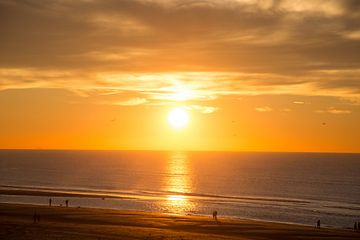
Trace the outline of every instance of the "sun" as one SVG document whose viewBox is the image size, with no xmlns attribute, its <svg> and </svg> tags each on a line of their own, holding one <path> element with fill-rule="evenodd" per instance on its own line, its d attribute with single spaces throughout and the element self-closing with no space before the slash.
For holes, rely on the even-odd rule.
<svg viewBox="0 0 360 240">
<path fill-rule="evenodd" d="M 188 123 L 189 119 L 189 116 L 186 110 L 183 108 L 178 107 L 170 111 L 168 115 L 168 121 L 171 127 L 172 127 L 177 129 L 185 127 Z"/>
</svg>

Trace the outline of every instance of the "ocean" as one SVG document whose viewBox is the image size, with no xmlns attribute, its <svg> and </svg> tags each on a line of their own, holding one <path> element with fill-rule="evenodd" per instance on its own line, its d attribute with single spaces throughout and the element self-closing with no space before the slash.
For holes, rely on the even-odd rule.
<svg viewBox="0 0 360 240">
<path fill-rule="evenodd" d="M 228 217 L 310 225 L 314 225 L 319 218 L 324 226 L 342 228 L 351 228 L 355 221 L 360 221 L 360 154 L 308 153 L 190 152 L 124 151 L 12 150 L 0 150 L 0 202 L 41 204 L 46 206 L 51 196 L 53 205 L 63 206 L 67 198 L 71 206 L 92 207 L 155 212 L 190 215 L 211 215 L 214 210 L 218 211 L 218 217 Z"/>
</svg>

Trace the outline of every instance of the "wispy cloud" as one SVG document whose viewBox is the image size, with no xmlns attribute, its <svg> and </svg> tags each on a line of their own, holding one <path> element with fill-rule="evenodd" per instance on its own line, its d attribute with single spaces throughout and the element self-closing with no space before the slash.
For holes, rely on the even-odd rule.
<svg viewBox="0 0 360 240">
<path fill-rule="evenodd" d="M 130 99 L 121 101 L 116 101 L 111 104 L 117 105 L 126 106 L 134 106 L 144 104 L 148 102 L 145 98 L 134 98 Z"/>
<path fill-rule="evenodd" d="M 292 103 L 296 104 L 300 104 L 301 105 L 305 103 L 302 101 L 295 101 Z"/>
<path fill-rule="evenodd" d="M 270 107 L 266 106 L 262 107 L 256 107 L 255 110 L 259 112 L 270 112 L 274 110 Z"/>
<path fill-rule="evenodd" d="M 333 107 L 330 107 L 325 110 L 316 110 L 315 112 L 319 113 L 323 113 L 338 114 L 351 114 L 352 112 L 351 110 L 345 109 L 337 109 Z"/>
<path fill-rule="evenodd" d="M 187 107 L 189 109 L 198 111 L 204 114 L 208 114 L 213 113 L 219 109 L 217 107 L 209 106 L 196 105 L 192 105 Z"/>
<path fill-rule="evenodd" d="M 350 114 L 351 112 L 350 110 L 346 110 L 336 109 L 332 108 L 334 109 L 328 109 L 327 112 L 333 114 Z"/>
<path fill-rule="evenodd" d="M 192 100 L 201 101 L 206 101 L 213 100 L 219 97 L 229 95 L 264 95 L 275 94 L 315 96 L 333 96 L 345 98 L 358 98 L 360 94 L 360 86 L 358 86 L 354 75 L 354 83 L 348 81 L 343 82 L 338 79 L 325 83 L 323 83 L 320 77 L 308 76 L 304 75 L 301 81 L 290 76 L 270 73 L 257 73 L 225 72 L 188 72 L 156 73 L 152 72 L 132 73 L 110 72 L 87 72 L 32 69 L 0 69 L 0 74 L 1 82 L 0 89 L 29 88 L 64 88 L 72 91 L 82 96 L 86 96 L 93 93 L 106 95 L 123 92 L 132 92 L 146 95 L 146 99 L 170 101 L 188 101 Z M 293 104 L 304 104 L 304 101 L 296 100 Z"/>
</svg>

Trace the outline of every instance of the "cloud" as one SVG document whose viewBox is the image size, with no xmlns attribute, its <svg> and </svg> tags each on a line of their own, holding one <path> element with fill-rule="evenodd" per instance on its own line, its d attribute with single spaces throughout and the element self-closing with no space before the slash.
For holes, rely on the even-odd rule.
<svg viewBox="0 0 360 240">
<path fill-rule="evenodd" d="M 195 110 L 196 110 L 204 114 L 208 114 L 213 113 L 219 109 L 217 107 L 209 106 L 196 105 L 192 105 L 188 107 L 188 109 Z"/>
<path fill-rule="evenodd" d="M 329 107 L 328 109 L 324 110 L 318 110 L 314 112 L 320 113 L 324 113 L 337 114 L 337 115 L 340 114 L 351 114 L 352 112 L 351 110 L 343 109 L 337 109 L 333 107 Z"/>
<path fill-rule="evenodd" d="M 327 110 L 328 113 L 335 114 L 349 114 L 352 112 L 349 110 L 339 109 L 331 108 Z"/>
<path fill-rule="evenodd" d="M 360 58 L 357 50 L 360 49 L 359 28 L 360 16 L 359 12 L 360 6 L 359 1 L 332 1 L 308 0 L 298 1 L 284 0 L 280 1 L 260 0 L 193 1 L 181 0 L 143 0 L 41 1 L 30 0 L 26 1 L 0 1 L 0 89 L 21 88 L 65 88 L 85 95 L 94 91 L 110 92 L 131 91 L 146 95 L 145 99 L 164 101 L 209 101 L 225 95 L 248 95 L 277 94 L 333 96 L 345 98 L 360 98 Z"/>
<path fill-rule="evenodd" d="M 144 104 L 148 102 L 145 98 L 133 98 L 131 99 L 120 101 L 113 102 L 112 104 L 116 105 L 127 106 L 134 106 Z"/>
<path fill-rule="evenodd" d="M 335 69 L 331 70 L 323 70 L 315 72 L 314 78 L 320 79 L 319 80 L 314 82 L 317 86 L 317 88 L 322 89 L 329 89 L 327 90 L 336 89 L 347 89 L 352 92 L 356 94 L 360 94 L 360 69 L 345 70 L 343 69 Z M 321 76 L 323 80 L 320 80 Z"/>
<path fill-rule="evenodd" d="M 259 112 L 269 112 L 273 111 L 273 109 L 267 106 L 263 106 L 265 107 L 256 107 L 255 110 Z"/>
<path fill-rule="evenodd" d="M 342 82 L 338 76 L 330 78 L 331 82 L 323 83 L 321 78 L 317 76 L 303 76 L 302 80 L 298 79 L 292 80 L 293 78 L 289 76 L 270 73 L 215 72 L 184 72 L 160 73 L 152 72 L 132 73 L 110 72 L 91 72 L 29 69 L 0 69 L 0 77 L 2 81 L 0 89 L 31 88 L 64 88 L 69 90 L 82 96 L 88 96 L 95 93 L 105 95 L 115 94 L 123 92 L 132 92 L 135 94 L 145 95 L 145 99 L 156 101 L 210 101 L 226 95 L 277 95 L 334 96 L 344 98 L 355 99 L 359 98 L 359 92 L 356 80 L 356 73 L 353 77 L 353 82 Z M 301 101 L 294 101 L 293 104 L 305 104 Z"/>
<path fill-rule="evenodd" d="M 326 16 L 336 16 L 343 15 L 346 11 L 343 6 L 341 2 L 342 1 L 334 0 L 323 1 L 321 0 L 303 1 L 285 0 L 284 1 L 280 1 L 279 6 L 279 8 L 287 11 L 296 13 L 313 14 L 323 14 Z"/>
<path fill-rule="evenodd" d="M 354 30 L 356 31 L 348 32 L 343 33 L 343 36 L 346 38 L 353 40 L 360 40 L 360 30 Z"/>
</svg>

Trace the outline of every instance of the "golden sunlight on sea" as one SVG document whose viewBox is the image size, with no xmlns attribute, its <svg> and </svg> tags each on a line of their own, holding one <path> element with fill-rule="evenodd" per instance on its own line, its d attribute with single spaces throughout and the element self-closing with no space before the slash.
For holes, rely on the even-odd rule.
<svg viewBox="0 0 360 240">
<path fill-rule="evenodd" d="M 168 169 L 169 175 L 165 177 L 163 185 L 164 191 L 170 192 L 166 199 L 164 203 L 164 207 L 167 212 L 183 214 L 192 210 L 195 206 L 188 198 L 184 193 L 189 193 L 194 190 L 192 184 L 190 176 L 191 176 L 191 167 L 190 169 L 188 158 L 185 152 L 173 152 L 169 154 L 169 159 L 167 167 Z"/>
</svg>

